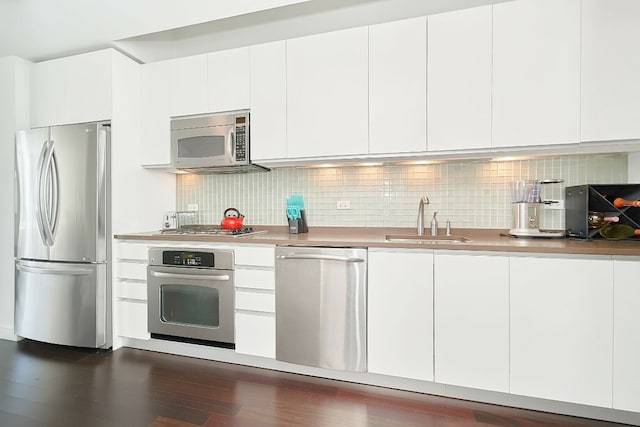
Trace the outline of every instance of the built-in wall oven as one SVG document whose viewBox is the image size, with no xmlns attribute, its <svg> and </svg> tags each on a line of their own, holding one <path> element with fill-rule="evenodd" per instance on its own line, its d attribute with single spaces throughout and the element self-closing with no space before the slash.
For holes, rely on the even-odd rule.
<svg viewBox="0 0 640 427">
<path fill-rule="evenodd" d="M 228 348 L 234 348 L 234 254 L 232 250 L 193 248 L 149 248 L 148 282 L 148 327 L 152 337 L 190 342 L 200 342 Z"/>
</svg>

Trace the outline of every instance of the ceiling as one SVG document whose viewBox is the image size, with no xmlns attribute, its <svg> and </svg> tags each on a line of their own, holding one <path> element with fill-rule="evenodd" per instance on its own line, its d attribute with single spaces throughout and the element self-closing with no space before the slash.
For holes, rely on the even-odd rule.
<svg viewBox="0 0 640 427">
<path fill-rule="evenodd" d="M 0 0 L 0 57 L 14 55 L 35 62 L 111 47 L 115 48 L 140 62 L 145 63 L 317 33 L 495 3 L 508 0 L 215 0 L 111 0 L 107 1 L 87 0 Z"/>
</svg>

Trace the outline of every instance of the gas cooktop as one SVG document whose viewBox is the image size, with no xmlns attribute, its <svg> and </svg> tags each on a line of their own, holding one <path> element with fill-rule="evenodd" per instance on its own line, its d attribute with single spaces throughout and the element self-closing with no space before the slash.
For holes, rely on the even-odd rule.
<svg viewBox="0 0 640 427">
<path fill-rule="evenodd" d="M 172 235 L 197 235 L 241 237 L 265 233 L 268 231 L 266 230 L 256 230 L 252 227 L 245 226 L 238 229 L 224 229 L 218 225 L 198 224 L 196 225 L 184 225 L 177 229 L 166 229 L 161 231 L 161 234 Z"/>
</svg>

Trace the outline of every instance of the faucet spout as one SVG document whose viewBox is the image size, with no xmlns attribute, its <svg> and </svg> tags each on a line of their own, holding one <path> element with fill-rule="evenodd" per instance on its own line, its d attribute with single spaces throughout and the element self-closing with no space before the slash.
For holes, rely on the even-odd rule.
<svg viewBox="0 0 640 427">
<path fill-rule="evenodd" d="M 429 200 L 427 196 L 424 196 L 420 199 L 419 204 L 417 220 L 417 235 L 419 236 L 423 236 L 424 234 L 424 206 L 425 204 L 429 204 Z"/>
</svg>

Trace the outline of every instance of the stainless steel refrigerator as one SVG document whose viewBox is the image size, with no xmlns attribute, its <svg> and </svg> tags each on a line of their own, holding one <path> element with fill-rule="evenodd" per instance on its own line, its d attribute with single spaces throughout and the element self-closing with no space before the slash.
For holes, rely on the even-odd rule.
<svg viewBox="0 0 640 427">
<path fill-rule="evenodd" d="M 110 127 L 108 123 L 87 123 L 19 131 L 16 136 L 16 193 L 18 210 L 16 216 L 15 335 L 49 343 L 82 347 L 111 348 L 111 294 L 109 261 L 110 211 Z"/>
</svg>

